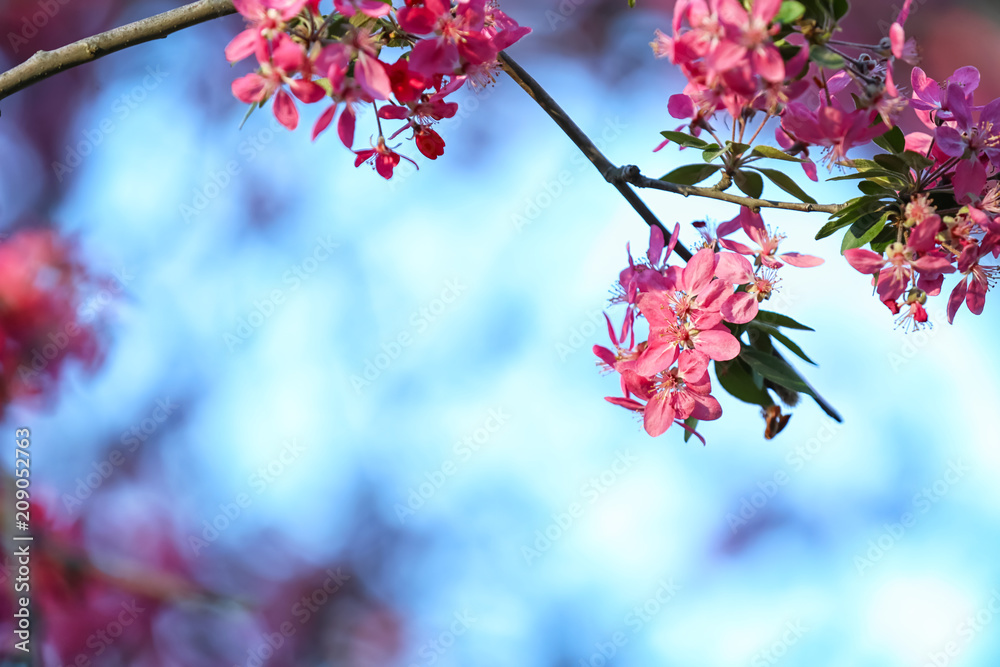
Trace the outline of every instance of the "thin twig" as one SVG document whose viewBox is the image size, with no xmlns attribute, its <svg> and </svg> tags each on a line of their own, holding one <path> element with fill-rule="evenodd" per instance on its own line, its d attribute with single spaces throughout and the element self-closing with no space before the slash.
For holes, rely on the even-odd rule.
<svg viewBox="0 0 1000 667">
<path fill-rule="evenodd" d="M 61 72 L 95 60 L 115 52 L 143 43 L 164 38 L 177 31 L 214 19 L 236 13 L 232 0 L 201 0 L 179 8 L 86 38 L 52 51 L 39 51 L 22 64 L 0 74 L 0 100 Z"/>
<path fill-rule="evenodd" d="M 671 233 L 620 176 L 620 169 L 610 162 L 589 138 L 543 88 L 505 52 L 500 52 L 499 59 L 504 69 L 535 101 L 556 123 L 594 165 L 604 178 L 616 188 L 648 225 L 659 227 L 668 239 Z M 675 252 L 686 261 L 692 257 L 691 253 L 680 244 L 676 245 Z"/>
<path fill-rule="evenodd" d="M 746 206 L 756 211 L 762 208 L 770 208 L 804 212 L 820 212 L 832 214 L 837 212 L 844 208 L 843 204 L 828 205 L 777 201 L 746 197 L 726 193 L 713 188 L 681 185 L 647 177 L 642 175 L 637 167 L 631 165 L 620 168 L 619 178 L 637 187 L 662 190 L 687 197 L 696 196 L 719 200 Z"/>
</svg>

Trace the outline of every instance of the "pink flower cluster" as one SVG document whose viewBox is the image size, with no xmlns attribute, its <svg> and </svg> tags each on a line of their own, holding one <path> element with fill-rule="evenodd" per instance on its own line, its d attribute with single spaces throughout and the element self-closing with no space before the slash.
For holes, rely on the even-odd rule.
<svg viewBox="0 0 1000 667">
<path fill-rule="evenodd" d="M 444 139 L 432 128 L 435 122 L 455 116 L 459 105 L 444 100 L 467 82 L 482 84 L 493 80 L 498 54 L 529 32 L 488 0 L 461 0 L 454 9 L 446 0 L 408 0 L 398 10 L 390 3 L 377 0 L 334 0 L 333 12 L 324 17 L 320 10 L 321 0 L 233 0 L 236 7 L 250 25 L 226 47 L 226 58 L 233 63 L 254 56 L 259 69 L 233 82 L 233 94 L 244 103 L 262 105 L 272 98 L 275 118 L 292 131 L 300 124 L 295 99 L 310 105 L 329 98 L 331 105 L 319 116 L 312 133 L 314 140 L 339 116 L 336 129 L 341 142 L 355 153 L 355 166 L 370 162 L 385 179 L 391 178 L 394 169 L 404 157 L 386 143 L 408 129 L 419 151 L 430 160 L 444 154 Z M 377 137 L 368 149 L 353 150 L 358 109 L 370 105 L 376 111 Z M 409 49 L 390 64 L 380 59 L 387 46 Z M 402 120 L 405 124 L 387 137 L 382 133 L 381 120 Z"/>
<path fill-rule="evenodd" d="M 0 370 L 0 415 L 11 401 L 43 398 L 50 393 L 67 361 L 75 358 L 91 368 L 98 362 L 99 352 L 96 335 L 90 323 L 79 321 L 77 312 L 81 304 L 81 292 L 88 279 L 86 273 L 75 257 L 75 250 L 50 231 L 21 231 L 0 243 Z"/>
<path fill-rule="evenodd" d="M 906 41 L 902 26 L 909 12 L 905 8 L 893 26 L 891 43 L 872 46 L 875 57 L 865 53 L 855 59 L 837 49 L 844 48 L 834 40 L 816 42 L 815 23 L 786 17 L 787 24 L 779 22 L 782 0 L 754 0 L 748 12 L 739 0 L 678 0 L 675 6 L 672 37 L 658 31 L 651 45 L 657 57 L 667 58 L 688 78 L 684 92 L 670 97 L 668 111 L 672 117 L 686 120 L 695 137 L 706 129 L 717 139 L 713 117 L 723 110 L 739 130 L 740 142 L 747 125 L 758 113 L 766 114 L 754 139 L 773 116 L 782 118 L 775 133 L 778 144 L 791 154 L 807 157 L 810 146 L 824 148 L 828 161 L 843 161 L 849 148 L 866 145 L 889 128 L 907 104 L 892 80 L 892 68 L 897 59 L 915 62 L 913 39 Z M 802 166 L 811 180 L 817 180 L 815 165 L 807 159 Z M 811 57 L 816 49 L 829 59 L 822 66 Z M 837 64 L 842 68 L 829 78 L 823 71 Z M 888 127 L 873 122 L 880 116 Z"/>
<path fill-rule="evenodd" d="M 786 264 L 804 267 L 820 265 L 821 259 L 797 253 L 777 253 L 782 237 L 767 230 L 759 215 L 744 207 L 738 217 L 719 226 L 714 237 L 706 233 L 704 245 L 683 268 L 666 263 L 677 242 L 679 224 L 666 248 L 661 229 L 652 226 L 646 262 L 636 263 L 629 252 L 629 267 L 620 273 L 614 302 L 627 304 L 625 319 L 619 334 L 606 316 L 613 349 L 594 345 L 601 367 L 619 373 L 623 396 L 607 397 L 608 401 L 641 414 L 646 432 L 657 437 L 676 423 L 702 437 L 684 422 L 691 418 L 704 421 L 719 419 L 723 410 L 711 393 L 712 386 L 708 373 L 709 361 L 729 361 L 741 353 L 741 343 L 732 325 L 748 324 L 758 316 L 760 302 L 769 299 L 775 287 L 775 272 Z M 638 314 L 648 322 L 648 339 L 637 343 L 635 327 Z M 758 248 L 724 238 L 742 229 Z"/>
<path fill-rule="evenodd" d="M 962 276 L 949 294 L 947 316 L 950 323 L 964 303 L 973 314 L 982 314 L 987 291 L 994 285 L 1000 272 L 996 261 L 1000 254 L 1000 139 L 1000 98 L 980 107 L 974 104 L 973 95 L 980 81 L 978 69 L 963 67 L 942 83 L 934 82 L 917 66 L 912 73 L 912 105 L 926 129 L 906 135 L 906 147 L 927 157 L 933 164 L 913 175 L 921 187 L 905 206 L 899 221 L 899 237 L 883 254 L 861 249 L 846 250 L 847 259 L 860 273 L 873 274 L 879 297 L 895 314 L 904 311 L 901 320 L 918 324 L 928 321 L 923 306 L 928 296 L 940 295 L 945 274 L 957 273 Z M 937 201 L 948 201 L 944 210 Z"/>
</svg>

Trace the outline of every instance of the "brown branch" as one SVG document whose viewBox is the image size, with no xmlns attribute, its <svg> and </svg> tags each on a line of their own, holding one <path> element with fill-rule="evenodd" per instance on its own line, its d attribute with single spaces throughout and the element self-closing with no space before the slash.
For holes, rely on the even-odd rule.
<svg viewBox="0 0 1000 667">
<path fill-rule="evenodd" d="M 805 212 L 820 212 L 832 214 L 844 208 L 843 204 L 826 205 L 775 201 L 728 194 L 721 189 L 680 185 L 644 177 L 636 166 L 617 167 L 606 158 L 587 136 L 569 117 L 550 95 L 507 54 L 503 51 L 500 55 L 500 61 L 506 71 L 550 116 L 594 165 L 606 180 L 616 187 L 648 224 L 661 227 L 668 236 L 669 232 L 629 186 L 663 190 L 684 196 L 697 196 L 729 202 L 749 207 L 755 211 L 761 208 L 771 208 Z M 686 259 L 690 256 L 686 249 L 678 245 L 678 254 Z"/>
<path fill-rule="evenodd" d="M 643 176 L 637 167 L 630 165 L 620 168 L 616 176 L 625 182 L 643 188 L 658 189 L 687 197 L 696 196 L 719 200 L 746 206 L 756 211 L 761 208 L 770 208 L 804 212 L 820 212 L 833 214 L 845 208 L 845 204 L 834 204 L 826 205 L 795 202 L 786 202 L 753 198 L 730 194 L 714 188 L 680 185 Z"/>
<path fill-rule="evenodd" d="M 232 0 L 200 0 L 179 8 L 86 38 L 52 51 L 39 51 L 22 64 L 0 74 L 0 100 L 61 72 L 139 44 L 166 37 L 175 32 L 214 19 L 235 13 Z"/>
<path fill-rule="evenodd" d="M 543 88 L 505 52 L 500 52 L 499 59 L 504 69 L 535 101 L 556 123 L 594 165 L 604 178 L 616 188 L 648 225 L 659 227 L 664 233 L 665 238 L 669 238 L 672 230 L 666 228 L 655 215 L 621 177 L 621 169 L 610 162 L 589 138 Z M 682 245 L 678 243 L 674 251 L 685 260 L 691 259 L 691 253 Z"/>
</svg>

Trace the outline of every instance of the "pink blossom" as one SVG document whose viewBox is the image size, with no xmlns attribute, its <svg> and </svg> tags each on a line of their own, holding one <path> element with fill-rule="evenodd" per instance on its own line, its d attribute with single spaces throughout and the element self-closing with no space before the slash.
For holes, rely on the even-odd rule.
<svg viewBox="0 0 1000 667">
<path fill-rule="evenodd" d="M 813 267 L 821 264 L 825 261 L 818 257 L 792 252 L 777 254 L 778 246 L 785 236 L 771 233 L 763 223 L 761 216 L 744 205 L 738 216 L 731 222 L 738 222 L 746 234 L 759 245 L 759 249 L 755 250 L 741 243 L 722 238 L 718 241 L 722 247 L 740 254 L 755 256 L 757 265 L 777 269 L 783 266 L 783 262 L 798 267 Z"/>
<path fill-rule="evenodd" d="M 718 419 L 722 413 L 721 406 L 711 394 L 711 382 L 708 375 L 708 357 L 694 350 L 685 350 L 680 356 L 676 367 L 648 378 L 629 370 L 623 372 L 623 381 L 629 391 L 639 399 L 646 401 L 643 417 L 645 429 L 649 435 L 656 437 L 667 431 L 675 422 L 682 422 L 690 417 L 706 421 Z"/>
<path fill-rule="evenodd" d="M 334 6 L 336 10 L 345 16 L 354 16 L 357 11 L 372 18 L 379 18 L 388 15 L 392 9 L 391 5 L 375 0 L 334 0 Z"/>
<path fill-rule="evenodd" d="M 356 155 L 355 166 L 359 167 L 362 163 L 372 163 L 375 170 L 385 179 L 391 179 L 394 169 L 399 163 L 401 159 L 406 159 L 419 169 L 415 161 L 405 156 L 400 155 L 386 145 L 384 137 L 380 136 L 376 144 L 370 149 L 354 151 Z"/>
<path fill-rule="evenodd" d="M 831 105 L 822 105 L 815 111 L 800 102 L 790 103 L 783 112 L 781 127 L 789 135 L 798 141 L 819 146 L 826 146 L 829 150 L 828 159 L 834 161 L 846 160 L 848 150 L 853 147 L 867 144 L 885 132 L 886 128 L 882 124 L 872 125 L 878 113 L 875 109 L 858 109 L 846 112 L 835 98 Z"/>
<path fill-rule="evenodd" d="M 232 0 L 238 12 L 246 18 L 250 26 L 234 38 L 226 48 L 226 58 L 232 63 L 242 60 L 255 53 L 261 63 L 268 61 L 268 43 L 284 30 L 286 22 L 298 15 L 306 4 L 306 0 Z"/>
<path fill-rule="evenodd" d="M 284 89 L 285 84 L 302 102 L 313 103 L 322 98 L 326 92 L 310 78 L 302 79 L 291 78 L 296 74 L 310 67 L 308 60 L 300 45 L 296 44 L 288 35 L 281 33 L 274 40 L 272 53 L 269 61 L 261 63 L 260 70 L 235 80 L 232 85 L 232 91 L 236 97 L 245 103 L 260 104 L 275 96 L 273 111 L 276 118 L 288 129 L 293 130 L 298 126 L 299 114 L 291 97 Z"/>
</svg>

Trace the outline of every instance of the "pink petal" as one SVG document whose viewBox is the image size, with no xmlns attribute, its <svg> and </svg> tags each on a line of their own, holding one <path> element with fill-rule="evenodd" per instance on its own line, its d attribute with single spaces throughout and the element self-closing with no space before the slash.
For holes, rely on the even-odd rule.
<svg viewBox="0 0 1000 667">
<path fill-rule="evenodd" d="M 605 400 L 613 404 L 638 412 L 643 412 L 644 406 L 633 399 L 620 397 L 605 397 Z"/>
<path fill-rule="evenodd" d="M 286 91 L 279 91 L 274 101 L 273 110 L 275 116 L 279 122 L 289 130 L 294 130 L 298 127 L 299 115 L 291 96 Z"/>
<path fill-rule="evenodd" d="M 249 104 L 256 103 L 261 101 L 265 92 L 266 82 L 259 74 L 251 73 L 237 79 L 232 84 L 231 88 L 235 97 L 241 101 Z"/>
<path fill-rule="evenodd" d="M 892 54 L 897 58 L 902 58 L 905 41 L 905 33 L 903 27 L 898 23 L 893 23 L 890 28 L 889 32 Z"/>
<path fill-rule="evenodd" d="M 785 67 L 779 51 L 770 44 L 762 48 L 759 48 L 751 53 L 751 65 L 756 72 L 765 80 L 774 83 L 779 83 L 784 81 L 785 77 Z"/>
<path fill-rule="evenodd" d="M 690 97 L 684 94 L 676 94 L 669 97 L 668 107 L 668 111 L 671 116 L 678 119 L 684 119 L 693 118 L 696 112 L 694 104 Z"/>
<path fill-rule="evenodd" d="M 362 53 L 355 67 L 355 77 L 363 90 L 375 99 L 384 100 L 390 97 L 392 90 L 391 83 L 384 63 L 377 59 Z"/>
<path fill-rule="evenodd" d="M 355 134 L 356 118 L 353 108 L 348 105 L 342 113 L 338 122 L 338 135 L 344 146 L 348 148 L 352 148 Z"/>
<path fill-rule="evenodd" d="M 666 432 L 673 423 L 675 418 L 675 412 L 666 399 L 666 393 L 660 393 L 653 397 L 647 404 L 644 411 L 644 428 L 650 436 L 656 437 Z"/>
<path fill-rule="evenodd" d="M 751 264 L 743 255 L 730 252 L 717 254 L 717 262 L 715 270 L 715 275 L 721 279 L 729 283 L 739 285 L 746 284 L 752 281 L 754 277 L 753 269 Z"/>
<path fill-rule="evenodd" d="M 639 375 L 645 377 L 650 377 L 670 367 L 678 357 L 678 350 L 677 346 L 672 344 L 658 345 L 652 343 L 635 362 L 634 371 Z"/>
<path fill-rule="evenodd" d="M 814 256 L 802 254 L 795 252 L 790 252 L 779 255 L 778 258 L 784 262 L 793 266 L 804 268 L 814 267 L 823 264 L 825 260 L 821 258 Z"/>
<path fill-rule="evenodd" d="M 857 248 L 855 249 L 849 249 L 844 252 L 844 256 L 852 267 L 864 274 L 873 274 L 881 270 L 886 261 L 878 254 L 868 250 Z"/>
<path fill-rule="evenodd" d="M 696 294 L 702 289 L 707 286 L 714 276 L 715 263 L 714 252 L 708 248 L 703 248 L 694 255 L 682 272 L 682 288 L 690 294 Z"/>
<path fill-rule="evenodd" d="M 312 135 L 312 140 L 314 140 L 323 132 L 328 128 L 334 117 L 337 110 L 338 105 L 334 104 L 322 113 L 315 123 Z"/>
<path fill-rule="evenodd" d="M 647 258 L 652 266 L 657 265 L 660 260 L 664 246 L 664 237 L 663 232 L 658 225 L 651 225 L 650 232 L 649 248 L 647 254 Z"/>
<path fill-rule="evenodd" d="M 258 31 L 253 29 L 248 29 L 238 34 L 227 46 L 225 50 L 225 56 L 230 63 L 235 63 L 248 57 L 255 52 L 260 37 Z"/>
<path fill-rule="evenodd" d="M 594 345 L 592 349 L 593 353 L 604 362 L 613 368 L 617 365 L 617 360 L 614 354 L 608 349 L 602 346 Z"/>
<path fill-rule="evenodd" d="M 722 408 L 717 399 L 710 395 L 691 394 L 696 404 L 690 416 L 703 421 L 709 421 L 718 419 L 722 414 Z"/>
<path fill-rule="evenodd" d="M 956 285 L 949 298 L 947 309 L 947 314 L 949 323 L 953 323 L 954 318 L 962 303 L 966 300 L 967 288 L 967 278 L 963 278 L 963 280 Z"/>
<path fill-rule="evenodd" d="M 731 323 L 738 324 L 743 324 L 751 321 L 757 316 L 759 309 L 758 301 L 754 295 L 746 292 L 736 292 L 724 302 L 721 308 L 721 312 L 725 320 Z"/>
<path fill-rule="evenodd" d="M 712 329 L 698 332 L 695 338 L 695 349 L 704 353 L 714 360 L 719 361 L 731 360 L 740 354 L 740 343 L 729 330 L 724 329 Z"/>
</svg>

